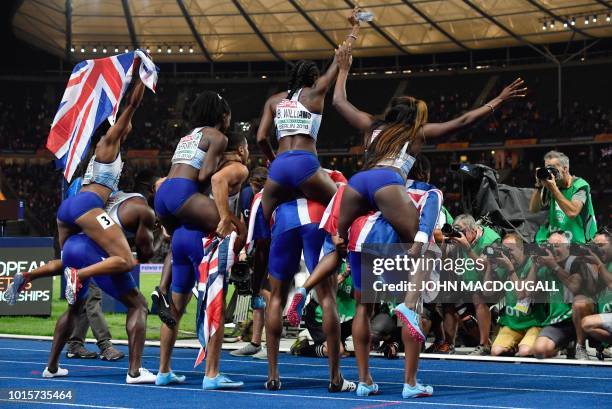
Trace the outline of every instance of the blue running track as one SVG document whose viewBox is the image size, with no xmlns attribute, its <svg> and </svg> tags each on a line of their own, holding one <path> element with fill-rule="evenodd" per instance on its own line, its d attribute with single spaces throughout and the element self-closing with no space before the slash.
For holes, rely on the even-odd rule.
<svg viewBox="0 0 612 409">
<path fill-rule="evenodd" d="M 324 408 L 328 409 L 416 407 L 433 408 L 612 408 L 612 368 L 582 365 L 569 365 L 481 362 L 446 360 L 422 360 L 419 381 L 435 386 L 434 397 L 411 400 L 401 400 L 403 359 L 391 361 L 375 357 L 371 359 L 372 375 L 381 388 L 377 396 L 361 398 L 352 393 L 331 394 L 327 392 L 327 362 L 323 359 L 296 357 L 281 353 L 280 360 L 282 391 L 269 392 L 264 389 L 267 371 L 267 362 L 245 357 L 233 357 L 224 351 L 222 361 L 222 371 L 235 379 L 245 381 L 245 387 L 235 391 L 205 391 L 201 390 L 202 368 L 193 369 L 196 351 L 192 349 L 175 349 L 172 369 L 187 376 L 187 381 L 181 385 L 158 387 L 151 385 L 126 385 L 127 357 L 120 361 L 80 360 L 62 358 L 60 366 L 71 371 L 67 378 L 43 379 L 40 375 L 46 364 L 50 342 L 13 339 L 0 339 L 0 390 L 15 390 L 48 388 L 59 389 L 72 389 L 75 400 L 68 404 L 48 403 L 46 405 L 0 401 L 0 407 L 115 408 L 178 408 L 182 407 L 228 409 L 239 408 Z M 155 373 L 158 367 L 158 347 L 146 347 L 143 366 Z M 342 359 L 343 375 L 353 381 L 357 375 L 355 359 Z M 127 346 L 117 347 L 127 354 Z"/>
</svg>

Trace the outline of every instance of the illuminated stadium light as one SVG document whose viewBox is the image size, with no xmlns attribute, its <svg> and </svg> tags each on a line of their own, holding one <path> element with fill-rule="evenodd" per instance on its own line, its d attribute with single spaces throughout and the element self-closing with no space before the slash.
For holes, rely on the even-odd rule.
<svg viewBox="0 0 612 409">
<path fill-rule="evenodd" d="M 80 50 L 81 53 L 84 53 L 85 51 L 84 47 L 83 49 L 82 47 Z"/>
<path fill-rule="evenodd" d="M 592 23 L 597 23 L 597 17 L 598 16 L 594 15 L 592 17 Z"/>
<path fill-rule="evenodd" d="M 172 53 L 172 51 L 171 47 L 168 47 L 167 49 L 167 53 L 170 54 Z"/>
<path fill-rule="evenodd" d="M 194 51 L 192 47 L 189 48 L 189 53 L 193 53 Z"/>
<path fill-rule="evenodd" d="M 126 47 L 124 51 L 124 53 L 128 53 L 129 52 L 129 48 Z"/>
<path fill-rule="evenodd" d="M 162 51 L 162 50 L 161 46 L 158 46 L 157 51 L 157 53 L 161 53 Z"/>
<path fill-rule="evenodd" d="M 546 20 L 545 22 L 544 20 L 542 27 L 543 30 L 547 30 Z"/>
<path fill-rule="evenodd" d="M 95 47 L 93 47 L 92 51 L 93 53 L 97 53 L 97 48 Z"/>
<path fill-rule="evenodd" d="M 151 52 L 151 51 L 150 47 L 147 47 L 146 50 L 146 52 L 150 54 Z"/>
<path fill-rule="evenodd" d="M 576 18 L 574 16 L 571 21 L 571 26 L 575 26 L 576 22 Z"/>
<path fill-rule="evenodd" d="M 588 25 L 589 24 L 589 20 L 588 17 L 589 16 L 585 17 L 584 22 L 585 25 Z"/>
<path fill-rule="evenodd" d="M 184 51 L 183 47 L 181 45 L 179 48 L 179 53 L 183 53 Z"/>
<path fill-rule="evenodd" d="M 115 53 L 118 53 L 119 52 L 119 48 L 117 47 L 115 47 L 114 50 Z"/>
<path fill-rule="evenodd" d="M 268 77 L 266 75 L 262 75 L 261 77 L 262 79 L 266 79 Z"/>
<path fill-rule="evenodd" d="M 551 20 L 549 24 L 549 28 L 554 29 L 555 27 L 555 21 L 553 20 Z"/>
<path fill-rule="evenodd" d="M 75 48 L 73 45 L 70 49 L 70 50 L 73 54 L 75 52 Z"/>
<path fill-rule="evenodd" d="M 102 53 L 105 54 L 107 53 L 107 49 L 105 46 L 102 50 Z"/>
<path fill-rule="evenodd" d="M 606 22 L 610 22 L 611 20 L 611 15 L 609 12 L 606 17 Z"/>
<path fill-rule="evenodd" d="M 566 21 L 563 22 L 563 27 L 566 28 L 568 27 L 568 22 Z"/>
</svg>

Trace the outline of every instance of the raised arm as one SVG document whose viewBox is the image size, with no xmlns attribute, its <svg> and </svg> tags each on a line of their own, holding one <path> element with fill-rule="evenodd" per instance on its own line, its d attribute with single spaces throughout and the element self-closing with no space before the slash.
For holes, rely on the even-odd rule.
<svg viewBox="0 0 612 409">
<path fill-rule="evenodd" d="M 106 134 L 107 141 L 109 142 L 113 141 L 122 142 L 131 130 L 131 121 L 137 109 L 142 101 L 145 89 L 145 86 L 140 77 L 136 75 L 135 83 L 123 111 L 113 126 L 110 127 Z"/>
<path fill-rule="evenodd" d="M 313 92 L 316 94 L 323 95 L 327 93 L 331 85 L 338 75 L 338 69 L 337 52 L 332 62 L 324 74 L 318 78 L 313 87 Z M 355 7 L 352 11 L 348 20 L 352 27 L 350 34 L 348 34 L 344 44 L 352 45 L 357 38 L 359 33 L 360 25 L 357 15 L 362 9 Z"/>
<path fill-rule="evenodd" d="M 264 106 L 257 133 L 257 144 L 266 158 L 271 162 L 276 158 L 271 144 L 268 138 L 270 131 L 274 124 L 273 122 L 274 118 L 274 104 L 273 106 L 274 97 L 270 97 L 266 102 Z"/>
<path fill-rule="evenodd" d="M 338 77 L 335 85 L 332 105 L 351 126 L 363 132 L 367 132 L 370 128 L 373 122 L 372 115 L 358 109 L 347 100 L 346 83 L 351 64 L 352 64 L 351 44 L 343 44 L 336 51 L 336 60 L 338 61 L 339 71 Z"/>
<path fill-rule="evenodd" d="M 227 145 L 227 138 L 224 134 L 217 130 L 212 128 L 207 128 L 209 144 L 203 164 L 198 174 L 198 180 L 201 190 L 205 190 L 210 181 L 211 176 L 214 174 L 222 157 Z"/>
<path fill-rule="evenodd" d="M 424 126 L 424 131 L 427 138 L 435 138 L 455 133 L 472 125 L 493 112 L 501 105 L 508 100 L 518 98 L 524 98 L 526 94 L 527 88 L 523 87 L 524 82 L 520 77 L 512 83 L 504 88 L 497 98 L 493 99 L 481 107 L 468 112 L 450 121 L 442 123 L 429 123 Z"/>
</svg>

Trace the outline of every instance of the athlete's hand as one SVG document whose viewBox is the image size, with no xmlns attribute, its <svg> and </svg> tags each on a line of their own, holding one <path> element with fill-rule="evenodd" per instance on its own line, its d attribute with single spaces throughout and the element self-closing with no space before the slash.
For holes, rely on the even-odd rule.
<svg viewBox="0 0 612 409">
<path fill-rule="evenodd" d="M 332 237 L 332 241 L 336 247 L 336 251 L 338 252 L 340 258 L 342 258 L 346 257 L 347 251 L 347 243 L 341 237 L 337 235 L 333 235 Z"/>
<path fill-rule="evenodd" d="M 231 232 L 236 230 L 236 228 L 231 217 L 229 216 L 228 216 L 221 219 L 217 227 L 216 232 L 219 237 L 225 237 L 231 234 Z"/>
<path fill-rule="evenodd" d="M 514 82 L 504 88 L 497 98 L 501 99 L 502 101 L 506 101 L 510 99 L 523 98 L 526 96 L 527 87 L 522 87 L 524 86 L 524 82 L 521 78 L 517 78 Z"/>
<path fill-rule="evenodd" d="M 340 70 L 345 71 L 349 71 L 352 63 L 352 59 L 351 50 L 352 48 L 350 44 L 343 42 L 339 48 L 335 50 L 336 58 L 337 63 Z"/>
<path fill-rule="evenodd" d="M 357 14 L 362 11 L 361 8 L 357 7 L 356 7 L 351 11 L 351 15 L 348 18 L 348 20 L 352 27 L 353 26 L 359 26 L 360 22 L 357 17 Z"/>
</svg>

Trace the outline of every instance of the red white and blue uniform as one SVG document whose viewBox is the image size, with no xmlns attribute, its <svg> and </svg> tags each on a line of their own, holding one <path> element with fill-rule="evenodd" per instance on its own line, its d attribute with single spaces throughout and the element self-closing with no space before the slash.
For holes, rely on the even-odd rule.
<svg viewBox="0 0 612 409">
<path fill-rule="evenodd" d="M 379 210 L 360 217 L 353 222 L 349 231 L 348 257 L 351 268 L 353 283 L 357 289 L 361 289 L 361 258 L 360 254 L 364 245 L 371 244 L 383 244 L 400 243 L 401 239 L 388 221 L 382 215 Z M 406 190 L 420 215 L 419 224 L 419 230 L 415 237 L 414 242 L 429 243 L 433 242 L 433 232 L 436 227 L 443 199 L 442 192 L 434 186 L 425 182 L 408 180 Z"/>
<path fill-rule="evenodd" d="M 250 215 L 257 215 L 249 221 L 249 227 L 247 239 L 247 246 L 251 245 L 258 238 L 272 236 L 269 261 L 269 271 L 272 276 L 280 280 L 286 280 L 292 278 L 294 274 L 298 272 L 302 251 L 307 269 L 312 272 L 322 255 L 323 244 L 329 242 L 334 250 L 330 234 L 319 227 L 327 209 L 317 201 L 300 198 L 280 204 L 272 215 L 271 226 L 269 230 L 264 221 L 260 203 L 261 203 L 260 193 L 254 197 Z M 341 172 L 324 169 L 330 176 L 332 180 L 341 186 L 346 183 L 346 179 Z"/>
<path fill-rule="evenodd" d="M 268 269 L 271 276 L 282 281 L 291 279 L 299 271 L 301 256 L 303 251 L 305 264 L 309 272 L 313 271 L 319 260 L 321 250 L 326 235 L 325 231 L 318 228 L 325 209 L 324 205 L 317 202 L 302 198 L 280 204 L 274 212 Z"/>
</svg>

